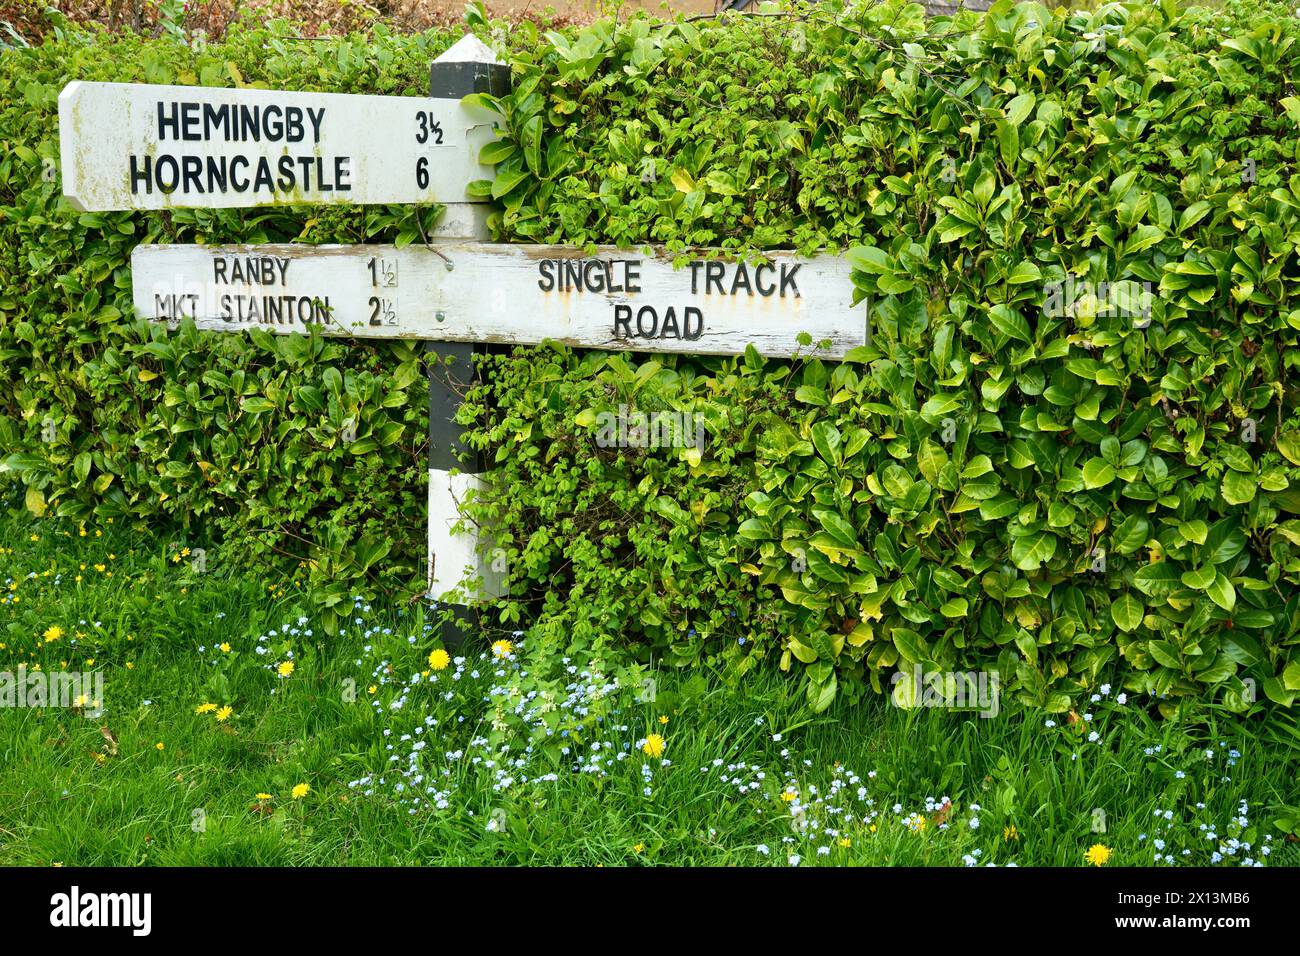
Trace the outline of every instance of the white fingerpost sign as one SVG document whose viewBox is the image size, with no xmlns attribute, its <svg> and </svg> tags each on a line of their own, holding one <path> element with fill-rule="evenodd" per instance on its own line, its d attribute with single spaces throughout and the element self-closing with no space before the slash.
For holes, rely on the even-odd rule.
<svg viewBox="0 0 1300 956">
<path fill-rule="evenodd" d="M 469 182 L 493 176 L 476 161 L 481 147 L 494 139 L 494 113 L 461 104 L 468 93 L 502 95 L 509 89 L 509 70 L 474 36 L 466 36 L 432 64 L 429 98 L 387 97 L 89 83 L 70 83 L 59 99 L 65 196 L 86 210 L 253 206 L 282 202 L 414 203 L 435 201 L 447 205 L 429 246 L 139 246 L 131 259 L 136 313 L 157 322 L 193 321 L 201 328 L 426 340 L 429 353 L 430 417 L 428 595 L 437 600 L 474 597 L 462 588 L 477 580 L 488 597 L 502 594 L 502 557 L 476 527 L 456 531 L 465 495 L 484 486 L 482 459 L 463 444 L 455 413 L 472 378 L 475 343 L 534 344 L 553 340 L 578 347 L 692 354 L 740 355 L 751 345 L 766 356 L 814 355 L 837 360 L 870 341 L 867 305 L 855 304 L 850 265 L 842 258 L 775 252 L 744 260 L 713 252 L 487 244 L 486 205 L 466 192 Z"/>
<path fill-rule="evenodd" d="M 186 207 L 221 208 L 287 203 L 391 204 L 466 201 L 466 184 L 493 175 L 476 161 L 481 147 L 494 139 L 492 115 L 452 98 L 359 95 L 91 82 L 68 83 L 58 99 L 64 196 L 78 209 L 89 211 Z"/>
<path fill-rule="evenodd" d="M 255 245 L 206 247 L 189 245 L 138 246 L 132 255 L 133 294 L 136 313 L 156 321 L 192 320 L 202 329 L 232 331 L 259 328 L 278 333 L 321 331 L 331 335 L 533 345 L 547 340 L 587 348 L 697 354 L 742 354 L 750 344 L 766 356 L 787 357 L 803 352 L 837 360 L 869 340 L 865 306 L 854 304 L 850 264 L 835 255 L 808 259 L 778 251 L 750 261 L 721 258 L 716 251 L 683 256 L 657 249 L 633 250 L 445 242 L 436 247 Z M 800 345 L 805 333 L 812 345 Z"/>
</svg>

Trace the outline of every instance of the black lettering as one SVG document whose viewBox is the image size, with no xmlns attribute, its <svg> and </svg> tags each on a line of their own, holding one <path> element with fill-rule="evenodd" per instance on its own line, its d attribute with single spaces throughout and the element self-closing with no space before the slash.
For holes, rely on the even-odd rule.
<svg viewBox="0 0 1300 956">
<path fill-rule="evenodd" d="M 262 116 L 263 128 L 268 141 L 277 141 L 283 138 L 284 133 L 283 116 L 283 111 L 281 107 L 273 104 L 264 108 Z M 275 117 L 273 121 L 272 117 L 273 110 Z"/>
<path fill-rule="evenodd" d="M 582 263 L 581 260 L 568 259 L 564 261 L 565 277 L 565 289 L 570 290 L 583 291 Z"/>
<path fill-rule="evenodd" d="M 231 294 L 223 294 L 221 297 L 221 306 L 222 310 L 220 318 L 227 322 L 233 322 L 234 319 L 231 313 Z"/>
<path fill-rule="evenodd" d="M 285 109 L 285 138 L 287 142 L 297 143 L 302 141 L 304 134 L 302 108 L 290 106 Z"/>
<path fill-rule="evenodd" d="M 711 290 L 716 284 L 717 294 L 726 294 L 722 281 L 725 275 L 725 266 L 719 262 L 709 262 L 705 264 L 705 295 L 709 294 Z"/>
<path fill-rule="evenodd" d="M 190 101 L 182 103 L 180 108 L 182 123 L 181 139 L 188 141 L 201 141 L 204 137 L 200 128 L 201 110 L 199 103 Z"/>
<path fill-rule="evenodd" d="M 246 169 L 249 165 L 249 161 L 246 156 L 238 155 L 233 158 L 230 163 L 230 182 L 233 189 L 238 192 L 246 192 L 249 188 L 249 181 L 245 178 L 241 181 L 236 178 L 236 167 L 241 165 Z"/>
<path fill-rule="evenodd" d="M 178 104 L 174 103 L 166 104 L 159 100 L 158 105 L 158 138 L 160 142 L 167 138 L 167 128 L 171 128 L 174 139 L 179 138 L 180 134 L 178 111 Z M 165 107 L 170 107 L 170 116 L 165 111 Z"/>
<path fill-rule="evenodd" d="M 796 264 L 791 267 L 783 263 L 780 270 L 780 296 L 785 297 L 787 286 L 793 290 L 794 297 L 801 297 L 799 290 L 795 281 L 795 277 L 802 264 Z"/>
<path fill-rule="evenodd" d="M 642 337 L 649 338 L 654 338 L 658 328 L 658 317 L 653 307 L 649 306 L 643 306 L 638 312 L 636 317 L 638 334 Z M 652 321 L 648 332 L 646 331 L 643 320 L 647 313 Z"/>
<path fill-rule="evenodd" d="M 302 178 L 301 187 L 304 192 L 312 190 L 311 181 L 312 156 L 302 156 L 298 158 L 298 164 L 302 171 Z"/>
<path fill-rule="evenodd" d="M 207 168 L 208 192 L 227 192 L 227 169 L 224 161 L 208 156 L 207 161 Z"/>
<path fill-rule="evenodd" d="M 155 165 L 155 180 L 161 192 L 169 194 L 175 191 L 180 177 L 180 170 L 175 158 L 170 155 L 166 154 L 157 158 Z M 165 165 L 169 170 L 169 174 L 164 173 Z"/>
<path fill-rule="evenodd" d="M 614 338 L 630 338 L 633 334 L 630 326 L 631 314 L 631 307 L 627 305 L 614 305 Z M 624 331 L 620 334 L 620 325 Z"/>
<path fill-rule="evenodd" d="M 290 156 L 285 155 L 278 158 L 279 182 L 279 189 L 286 192 L 292 190 L 296 181 L 296 175 L 294 167 L 294 159 Z"/>
<path fill-rule="evenodd" d="M 539 263 L 538 269 L 540 277 L 538 281 L 539 289 L 544 292 L 549 292 L 553 290 L 555 286 L 555 280 L 553 272 L 553 261 L 548 259 L 543 259 Z"/>
<path fill-rule="evenodd" d="M 622 286 L 617 284 L 614 278 L 615 265 L 618 260 L 605 260 L 604 290 L 609 293 L 622 292 L 623 290 Z"/>
<path fill-rule="evenodd" d="M 697 340 L 701 337 L 703 329 L 703 322 L 702 311 L 697 307 L 689 306 L 684 309 L 684 319 L 683 338 L 692 341 Z M 695 320 L 694 330 L 692 333 L 692 319 Z"/>
<path fill-rule="evenodd" d="M 625 279 L 626 291 L 629 293 L 639 293 L 642 291 L 639 283 L 640 277 L 640 272 L 641 260 L 629 260 L 625 266 Z"/>
<path fill-rule="evenodd" d="M 129 158 L 130 166 L 131 192 L 136 195 L 139 191 L 139 185 L 143 182 L 146 194 L 152 194 L 152 158 L 147 155 L 143 157 L 143 169 L 138 168 L 138 159 L 133 153 Z"/>
<path fill-rule="evenodd" d="M 754 284 L 760 295 L 767 297 L 773 295 L 776 290 L 776 286 L 772 285 L 764 286 L 762 282 L 762 274 L 764 270 L 774 273 L 776 271 L 774 266 L 769 263 L 765 263 L 756 267 L 754 274 Z"/>
<path fill-rule="evenodd" d="M 264 297 L 265 303 L 264 308 L 267 322 L 275 322 L 278 324 L 284 324 L 284 312 L 283 303 L 278 297 Z"/>
<path fill-rule="evenodd" d="M 323 169 L 323 158 L 317 156 L 315 162 L 318 187 L 321 192 L 334 190 L 333 184 L 325 177 Z"/>
<path fill-rule="evenodd" d="M 257 142 L 261 142 L 261 130 L 259 120 L 259 107 L 242 105 L 238 107 L 240 118 L 240 134 L 237 138 L 242 141 L 251 140 Z"/>
<path fill-rule="evenodd" d="M 213 260 L 214 274 L 214 282 L 224 282 L 228 283 L 229 281 L 226 277 L 228 262 L 222 257 L 218 257 Z"/>
<path fill-rule="evenodd" d="M 182 177 L 183 181 L 182 192 L 187 193 L 191 192 L 202 193 L 203 189 L 200 180 L 203 169 L 203 163 L 201 157 L 195 156 L 183 156 L 182 161 Z"/>
<path fill-rule="evenodd" d="M 211 139 L 213 129 L 220 125 L 222 139 L 230 139 L 229 127 L 230 119 L 228 106 L 224 104 L 215 107 L 211 104 L 203 104 L 203 122 L 206 139 Z"/>
<path fill-rule="evenodd" d="M 677 322 L 675 308 L 670 306 L 667 310 L 664 319 L 663 325 L 659 335 L 660 338 L 669 338 L 667 337 L 681 338 L 681 334 Z"/>
<path fill-rule="evenodd" d="M 269 163 L 266 157 L 259 157 L 258 162 L 257 171 L 255 176 L 254 191 L 259 191 L 264 189 L 270 192 L 274 192 L 274 184 Z"/>
<path fill-rule="evenodd" d="M 731 295 L 736 295 L 738 290 L 743 286 L 745 292 L 752 296 L 753 292 L 751 285 L 747 267 L 742 261 L 736 264 L 736 269 L 731 288 Z"/>
<path fill-rule="evenodd" d="M 335 183 L 338 191 L 351 191 L 352 187 L 349 181 L 350 177 L 350 157 L 344 156 L 337 156 L 334 163 L 335 171 Z"/>
<path fill-rule="evenodd" d="M 583 267 L 584 281 L 586 290 L 594 292 L 600 292 L 604 290 L 606 276 L 603 266 L 608 265 L 600 260 L 587 260 Z"/>
<path fill-rule="evenodd" d="M 313 139 L 315 143 L 319 143 L 321 136 L 321 125 L 325 108 L 313 109 L 309 106 L 306 110 L 308 118 L 313 127 Z"/>
<path fill-rule="evenodd" d="M 698 269 L 705 264 L 697 259 L 689 263 L 689 267 L 691 271 L 691 294 L 698 294 L 697 285 Z"/>
</svg>

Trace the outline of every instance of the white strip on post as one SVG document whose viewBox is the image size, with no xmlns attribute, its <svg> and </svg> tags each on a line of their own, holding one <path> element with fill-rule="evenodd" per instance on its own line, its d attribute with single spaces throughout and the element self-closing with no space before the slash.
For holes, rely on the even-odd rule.
<svg viewBox="0 0 1300 956">
<path fill-rule="evenodd" d="M 494 569 L 486 535 L 461 515 L 461 504 L 469 491 L 483 488 L 486 482 L 473 464 L 458 465 L 451 460 L 459 447 L 459 441 L 434 442 L 435 416 L 454 417 L 458 403 L 444 391 L 439 408 L 434 405 L 434 371 L 431 366 L 431 440 L 428 497 L 428 598 L 462 604 L 474 598 L 500 597 L 504 589 L 504 575 Z M 462 96 L 476 92 L 503 93 L 509 84 L 509 67 L 501 64 L 489 48 L 472 35 L 467 35 L 436 59 L 431 66 L 431 96 L 445 97 Z M 434 232 L 434 241 L 485 240 L 489 237 L 486 221 L 489 209 L 486 204 L 450 203 Z M 429 343 L 429 351 L 440 354 L 455 353 L 463 360 L 471 355 L 467 346 Z M 464 519 L 465 528 L 454 534 L 453 528 Z M 481 582 L 480 590 L 474 591 L 474 582 Z"/>
</svg>

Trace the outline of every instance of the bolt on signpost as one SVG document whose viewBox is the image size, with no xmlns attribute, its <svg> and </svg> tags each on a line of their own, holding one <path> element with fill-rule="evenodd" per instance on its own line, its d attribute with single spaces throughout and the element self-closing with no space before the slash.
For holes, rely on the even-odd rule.
<svg viewBox="0 0 1300 956">
<path fill-rule="evenodd" d="M 455 414 L 474 373 L 472 353 L 485 344 L 515 345 L 555 341 L 577 347 L 730 356 L 752 347 L 764 356 L 789 357 L 808 352 L 836 360 L 870 341 L 867 305 L 855 305 L 850 265 L 838 256 L 801 257 L 778 251 L 750 261 L 725 258 L 715 251 L 674 254 L 648 247 L 640 250 L 488 244 L 487 206 L 466 194 L 469 183 L 492 175 L 476 161 L 482 146 L 495 140 L 495 114 L 460 99 L 472 93 L 503 94 L 510 73 L 479 40 L 467 35 L 431 65 L 430 98 L 354 96 L 73 82 L 59 99 L 65 195 L 84 209 L 242 206 L 274 201 L 395 203 L 440 202 L 447 208 L 427 246 L 145 245 L 132 255 L 133 302 L 137 314 L 157 322 L 193 321 L 199 329 L 235 332 L 256 328 L 274 332 L 426 340 L 429 348 L 430 415 L 428 597 L 441 603 L 501 594 L 503 570 L 461 515 L 461 501 L 485 482 L 481 461 L 462 441 Z"/>
</svg>

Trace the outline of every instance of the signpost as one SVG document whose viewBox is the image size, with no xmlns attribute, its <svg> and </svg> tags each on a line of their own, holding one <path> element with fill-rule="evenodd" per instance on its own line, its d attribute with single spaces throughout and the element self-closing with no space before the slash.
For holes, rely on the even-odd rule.
<svg viewBox="0 0 1300 956">
<path fill-rule="evenodd" d="M 64 194 L 75 208 L 86 211 L 188 207 L 221 208 L 286 203 L 388 204 L 465 201 L 469 181 L 491 178 L 491 170 L 477 163 L 480 148 L 494 139 L 491 113 L 462 105 L 459 99 L 356 95 L 89 82 L 68 83 L 58 99 Z"/>
<path fill-rule="evenodd" d="M 853 306 L 849 264 L 835 256 L 802 259 L 788 253 L 770 253 L 757 263 L 687 255 L 677 268 L 667 253 L 600 248 L 590 253 L 570 247 L 450 243 L 436 247 L 247 245 L 243 246 L 139 246 L 131 259 L 136 313 L 159 322 L 192 318 L 199 328 L 226 331 L 260 328 L 279 333 L 319 331 L 333 335 L 535 345 L 549 339 L 578 347 L 700 354 L 740 354 L 750 345 L 769 357 L 813 351 L 799 344 L 801 332 L 830 345 L 816 354 L 835 359 L 868 342 L 865 309 Z"/>
<path fill-rule="evenodd" d="M 785 357 L 806 352 L 837 359 L 870 340 L 866 306 L 854 306 L 849 264 L 835 257 L 802 258 L 782 251 L 743 261 L 713 253 L 487 244 L 486 206 L 466 193 L 468 182 L 493 176 L 476 161 L 482 146 L 494 139 L 493 115 L 460 101 L 470 93 L 505 94 L 510 73 L 477 38 L 468 35 L 432 63 L 429 98 L 369 96 L 73 82 L 59 96 L 64 195 L 80 210 L 241 207 L 274 203 L 442 203 L 447 206 L 429 246 L 141 246 L 132 254 L 133 304 L 138 314 L 163 323 L 192 319 L 201 328 L 222 331 L 310 332 L 357 337 L 427 339 L 430 354 L 429 597 L 441 601 L 458 594 L 466 578 L 481 580 L 485 595 L 500 594 L 501 572 L 486 556 L 476 528 L 455 532 L 465 494 L 483 485 L 482 463 L 462 444 L 455 411 L 472 377 L 475 343 L 533 344 L 553 340 L 579 347 L 693 354 L 740 354 L 751 344 L 763 355 Z"/>
</svg>

